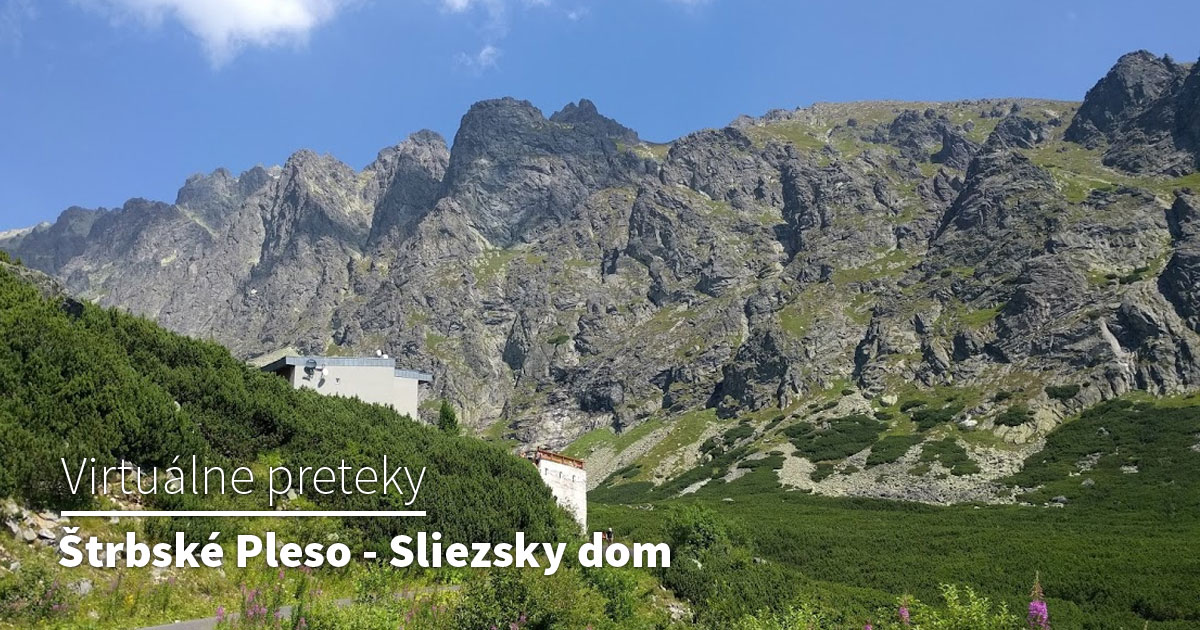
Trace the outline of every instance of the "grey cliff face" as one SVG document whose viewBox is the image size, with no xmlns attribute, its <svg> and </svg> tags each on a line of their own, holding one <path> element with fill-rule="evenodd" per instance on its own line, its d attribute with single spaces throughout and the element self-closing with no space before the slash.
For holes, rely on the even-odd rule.
<svg viewBox="0 0 1200 630">
<path fill-rule="evenodd" d="M 1180 192 L 1168 213 L 1168 219 L 1174 247 L 1173 255 L 1160 279 L 1160 287 L 1162 292 L 1172 304 L 1178 314 L 1193 330 L 1200 332 L 1200 199 L 1191 190 Z"/>
<path fill-rule="evenodd" d="M 822 105 L 742 119 L 723 129 L 699 131 L 664 146 L 645 142 L 584 99 L 548 117 L 527 102 L 506 98 L 473 105 L 449 148 L 438 134 L 418 131 L 359 172 L 331 157 L 301 150 L 280 167 L 252 169 L 235 177 L 224 169 L 187 179 L 174 204 L 135 200 L 116 210 L 69 209 L 55 222 L 0 242 L 28 265 L 56 276 L 76 295 L 146 315 L 180 332 L 215 339 L 247 358 L 289 347 L 309 353 L 389 353 L 408 366 L 434 372 L 437 393 L 464 409 L 464 421 L 479 430 L 557 449 L 597 426 L 629 427 L 704 407 L 728 417 L 754 410 L 792 410 L 824 391 L 852 390 L 866 399 L 914 387 L 1002 388 L 1014 383 L 1076 383 L 1083 386 L 1076 401 L 1055 403 L 1031 385 L 1028 402 L 1056 418 L 1084 404 L 1138 389 L 1167 394 L 1200 387 L 1200 204 L 1179 177 L 1193 174 L 1200 130 L 1200 80 L 1195 70 L 1140 52 L 1122 58 L 1082 103 L 994 100 L 913 106 L 893 103 Z M 988 423 L 1001 408 L 983 403 L 962 413 Z M 1008 440 L 1032 440 L 1032 428 L 996 429 Z"/>
</svg>

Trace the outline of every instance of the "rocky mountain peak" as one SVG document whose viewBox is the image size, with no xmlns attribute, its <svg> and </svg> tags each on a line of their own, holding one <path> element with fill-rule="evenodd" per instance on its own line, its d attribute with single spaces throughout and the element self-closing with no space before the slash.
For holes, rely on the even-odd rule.
<svg viewBox="0 0 1200 630">
<path fill-rule="evenodd" d="M 398 144 L 382 149 L 373 163 L 366 170 L 389 170 L 403 164 L 414 164 L 431 171 L 437 171 L 439 180 L 444 171 L 449 159 L 449 148 L 444 138 L 436 132 L 427 129 L 414 132 Z"/>
<path fill-rule="evenodd" d="M 1101 140 L 1123 121 L 1130 120 L 1143 112 L 1182 79 L 1185 69 L 1172 61 L 1169 57 L 1158 57 L 1144 49 L 1122 56 L 1107 74 L 1089 90 L 1074 120 L 1066 132 L 1066 138 L 1071 141 L 1092 145 Z"/>
<path fill-rule="evenodd" d="M 1192 172 L 1200 163 L 1200 115 L 1196 112 L 1200 101 L 1200 77 L 1194 64 L 1190 69 L 1166 57 L 1159 58 L 1143 50 L 1123 56 L 1108 74 L 1089 91 L 1064 136 L 1068 140 L 1094 149 L 1107 142 L 1103 163 L 1128 172 L 1179 176 Z"/>
<path fill-rule="evenodd" d="M 626 170 L 623 166 L 637 159 L 618 150 L 616 139 L 608 134 L 616 123 L 594 113 L 594 106 L 578 105 L 565 117 L 581 122 L 572 124 L 547 120 L 531 103 L 510 98 L 475 103 L 463 118 L 452 148 L 444 185 L 446 193 L 455 197 L 458 206 L 473 220 L 475 227 L 489 242 L 502 247 L 525 240 L 542 226 L 561 223 L 573 207 L 588 191 L 604 187 Z"/>
<path fill-rule="evenodd" d="M 519 132 L 545 124 L 546 120 L 541 111 L 530 102 L 509 97 L 475 102 L 463 116 L 454 139 L 454 150 L 460 153 L 471 150 L 475 144 L 487 144 L 502 139 L 510 133 Z"/>
<path fill-rule="evenodd" d="M 240 174 L 237 179 L 242 198 L 247 198 L 264 187 L 278 175 L 280 170 L 279 166 L 274 166 L 267 168 L 260 165 L 256 165 Z"/>
<path fill-rule="evenodd" d="M 375 243 L 398 226 L 411 227 L 412 222 L 432 207 L 441 191 L 442 182 L 449 162 L 450 153 L 443 136 L 427 129 L 412 134 L 400 144 L 382 150 L 374 163 L 366 169 L 376 174 L 374 186 L 379 188 L 377 195 L 378 200 L 370 240 Z"/>
<path fill-rule="evenodd" d="M 640 141 L 637 133 L 614 120 L 600 114 L 593 102 L 587 99 L 582 99 L 575 103 L 569 103 L 562 109 L 551 116 L 549 120 L 553 122 L 587 127 L 599 135 L 608 136 L 631 145 Z"/>
<path fill-rule="evenodd" d="M 222 167 L 207 175 L 198 173 L 189 177 L 177 193 L 175 204 L 189 213 L 197 220 L 210 227 L 218 227 L 224 224 L 231 213 L 235 211 L 244 200 L 272 181 L 267 169 L 257 166 L 236 177 L 228 170 Z"/>
</svg>

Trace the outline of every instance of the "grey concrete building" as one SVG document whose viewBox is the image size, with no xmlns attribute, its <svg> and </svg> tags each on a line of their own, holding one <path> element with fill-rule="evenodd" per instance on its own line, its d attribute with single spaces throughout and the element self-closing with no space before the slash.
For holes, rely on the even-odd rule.
<svg viewBox="0 0 1200 630">
<path fill-rule="evenodd" d="M 312 356 L 284 356 L 262 367 L 263 371 L 271 372 L 286 378 L 293 387 L 313 389 L 323 394 L 356 397 L 366 402 L 390 406 L 398 412 L 419 419 L 418 408 L 421 397 L 421 386 L 432 382 L 432 374 L 412 370 L 398 369 L 394 359 L 383 357 L 334 357 Z"/>
</svg>

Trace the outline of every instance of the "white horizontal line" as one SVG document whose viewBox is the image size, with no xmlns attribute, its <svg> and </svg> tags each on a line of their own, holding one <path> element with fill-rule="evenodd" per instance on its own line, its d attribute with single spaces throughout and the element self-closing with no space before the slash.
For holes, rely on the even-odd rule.
<svg viewBox="0 0 1200 630">
<path fill-rule="evenodd" d="M 426 511 L 294 511 L 287 510 L 269 511 L 181 511 L 101 510 L 103 511 L 61 511 L 63 517 L 273 517 L 277 518 L 300 517 L 426 517 Z"/>
</svg>

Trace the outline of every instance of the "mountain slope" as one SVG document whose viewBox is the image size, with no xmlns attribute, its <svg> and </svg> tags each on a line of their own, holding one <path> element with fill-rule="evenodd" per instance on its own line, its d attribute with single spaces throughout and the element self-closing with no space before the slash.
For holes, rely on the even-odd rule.
<svg viewBox="0 0 1200 630">
<path fill-rule="evenodd" d="M 359 173 L 331 158 L 300 151 L 280 169 L 255 169 L 236 178 L 222 171 L 188 181 L 174 205 L 134 201 L 117 211 L 68 210 L 56 223 L 0 242 L 30 264 L 61 278 L 78 295 L 146 315 L 179 332 L 215 339 L 245 358 L 292 346 L 307 352 L 392 354 L 409 366 L 433 371 L 439 392 L 465 408 L 467 422 L 489 435 L 559 448 L 586 436 L 595 482 L 657 447 L 676 462 L 644 476 L 658 483 L 702 456 L 698 446 L 735 417 L 798 423 L 824 422 L 807 407 L 831 403 L 830 414 L 902 413 L 888 403 L 940 388 L 954 388 L 956 399 L 910 423 L 910 412 L 883 422 L 885 431 L 928 438 L 955 424 L 1003 444 L 1033 444 L 1070 412 L 1135 389 L 1164 394 L 1194 390 L 1200 382 L 1194 217 L 1200 210 L 1196 169 L 1197 69 L 1142 52 L 1124 56 L 1081 104 L 1023 99 L 943 103 L 858 103 L 776 111 L 659 145 L 648 143 L 583 100 L 547 118 L 527 102 L 503 99 L 476 104 L 466 113 L 450 150 L 435 133 L 416 133 Z M 987 467 L 999 448 L 969 455 Z"/>
<path fill-rule="evenodd" d="M 421 492 L 411 506 L 401 507 L 414 497 L 392 494 L 354 495 L 308 493 L 288 501 L 333 510 L 426 509 L 427 519 L 351 519 L 344 526 L 373 542 L 400 531 L 429 527 L 463 538 L 499 539 L 516 530 L 552 535 L 564 520 L 532 465 L 473 438 L 448 436 L 380 406 L 293 389 L 285 380 L 249 368 L 216 344 L 194 341 L 168 332 L 146 320 L 64 298 L 49 278 L 0 259 L 0 480 L 0 496 L 16 498 L 38 508 L 77 508 L 107 501 L 87 493 L 73 494 L 63 475 L 59 457 L 70 463 L 93 457 L 96 466 L 115 466 L 123 460 L 159 473 L 156 483 L 176 464 L 189 471 L 193 454 L 202 466 L 222 466 L 230 475 L 236 466 L 259 467 L 253 493 L 242 497 L 229 492 L 197 496 L 163 490 L 137 499 L 165 509 L 266 509 L 265 462 L 296 468 L 344 465 L 380 469 L 386 455 L 391 466 L 428 467 Z"/>
</svg>

